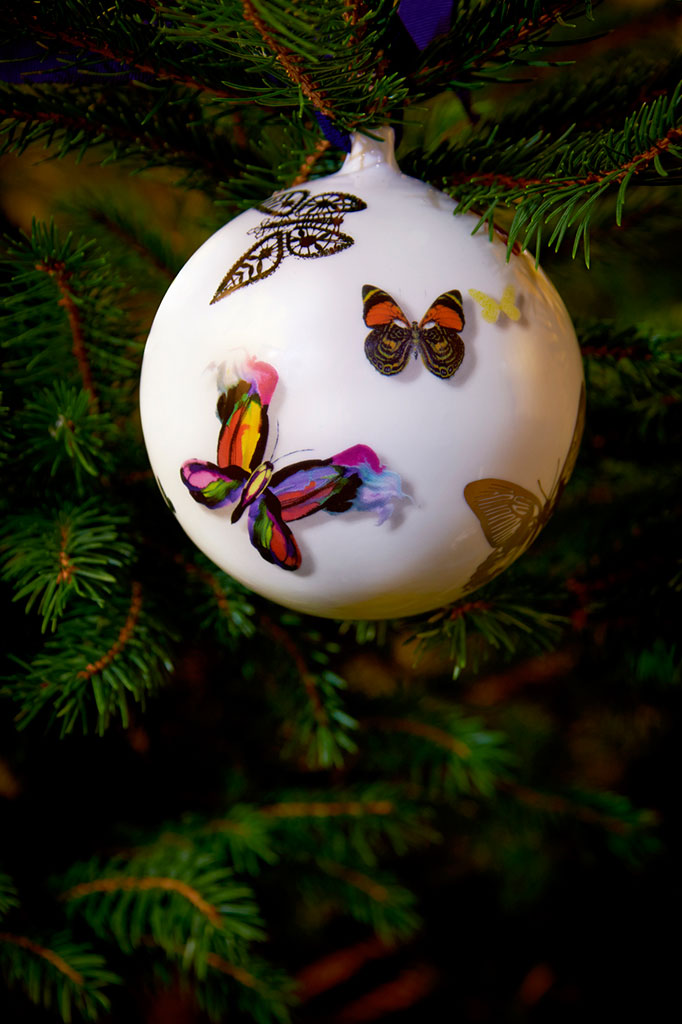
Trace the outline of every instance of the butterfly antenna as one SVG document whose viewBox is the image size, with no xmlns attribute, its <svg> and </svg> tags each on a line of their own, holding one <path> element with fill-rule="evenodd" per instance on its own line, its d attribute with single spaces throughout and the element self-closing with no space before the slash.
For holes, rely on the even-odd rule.
<svg viewBox="0 0 682 1024">
<path fill-rule="evenodd" d="M 276 459 L 271 460 L 273 464 L 292 455 L 313 451 L 313 448 L 302 449 L 294 450 L 284 454 Z"/>
<path fill-rule="evenodd" d="M 270 461 L 274 462 L 274 456 L 278 445 L 279 439 L 279 421 L 277 421 L 276 428 L 276 433 L 275 442 L 272 451 L 272 456 Z"/>
</svg>

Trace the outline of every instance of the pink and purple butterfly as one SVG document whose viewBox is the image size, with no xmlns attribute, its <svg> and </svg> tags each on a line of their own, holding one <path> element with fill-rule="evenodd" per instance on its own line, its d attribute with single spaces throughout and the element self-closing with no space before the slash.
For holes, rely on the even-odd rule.
<svg viewBox="0 0 682 1024">
<path fill-rule="evenodd" d="M 405 498 L 399 476 L 382 465 L 372 448 L 358 444 L 326 459 L 310 459 L 276 470 L 273 462 L 264 459 L 269 433 L 268 409 L 279 376 L 272 365 L 251 359 L 235 384 L 220 395 L 217 406 L 220 423 L 216 463 L 194 459 L 186 460 L 181 469 L 181 478 L 194 500 L 212 509 L 234 505 L 230 521 L 235 524 L 246 511 L 251 543 L 265 560 L 287 570 L 297 570 L 301 564 L 301 553 L 288 524 L 321 511 L 338 514 L 354 509 L 376 512 L 379 525 L 392 515 L 396 500 Z"/>
</svg>

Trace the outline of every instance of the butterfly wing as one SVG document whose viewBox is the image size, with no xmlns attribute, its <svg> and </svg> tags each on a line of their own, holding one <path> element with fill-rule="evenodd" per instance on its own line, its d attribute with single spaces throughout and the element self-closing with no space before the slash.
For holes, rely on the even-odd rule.
<svg viewBox="0 0 682 1024">
<path fill-rule="evenodd" d="M 495 323 L 499 316 L 501 310 L 500 306 L 494 298 L 476 289 L 469 289 L 469 293 L 472 297 L 481 307 L 481 314 L 483 319 L 489 323 Z"/>
<path fill-rule="evenodd" d="M 287 253 L 301 258 L 316 258 L 335 254 L 353 245 L 355 240 L 350 236 L 339 232 L 332 226 L 312 220 L 303 219 L 286 233 L 285 244 Z"/>
<path fill-rule="evenodd" d="M 268 418 L 268 406 L 278 380 L 277 372 L 269 364 L 250 359 L 242 372 L 243 376 L 219 398 L 217 407 L 222 426 L 219 435 L 217 458 L 218 465 L 223 468 L 236 466 L 249 470 L 255 469 L 262 461 L 267 442 L 269 429 Z"/>
<path fill-rule="evenodd" d="M 211 509 L 219 508 L 237 501 L 249 476 L 248 472 L 236 466 L 223 469 L 212 463 L 199 460 L 187 460 L 180 469 L 181 478 L 194 500 Z"/>
<path fill-rule="evenodd" d="M 360 477 L 352 468 L 334 464 L 333 457 L 326 460 L 305 460 L 279 471 L 272 477 L 270 488 L 280 503 L 283 522 L 296 521 L 323 509 L 331 513 L 339 513 L 350 509 L 361 483 Z"/>
<path fill-rule="evenodd" d="M 335 192 L 328 192 L 311 196 L 306 203 L 297 209 L 297 215 L 308 216 L 318 216 L 325 215 L 330 218 L 341 215 L 366 209 L 366 202 L 350 194 Z"/>
<path fill-rule="evenodd" d="M 412 327 L 397 303 L 388 293 L 372 285 L 364 285 L 362 290 L 363 306 L 363 318 L 366 326 L 373 328 L 365 341 L 365 353 L 368 359 L 377 370 L 384 375 L 393 375 L 402 371 L 407 364 L 414 347 L 414 343 Z"/>
<path fill-rule="evenodd" d="M 454 289 L 439 296 L 429 308 L 419 324 L 419 347 L 423 361 L 429 371 L 435 375 L 444 379 L 452 378 L 464 358 L 464 344 L 458 333 L 463 327 L 465 322 L 461 294 L 459 290 Z"/>
<path fill-rule="evenodd" d="M 309 191 L 304 189 L 299 189 L 295 190 L 278 192 L 262 203 L 257 205 L 258 210 L 269 215 L 283 218 L 287 218 L 298 213 L 309 195 Z"/>
<path fill-rule="evenodd" d="M 540 503 L 534 494 L 517 484 L 496 478 L 486 478 L 466 484 L 463 496 L 478 519 L 487 541 L 493 547 L 506 554 L 514 549 L 525 547 L 534 537 L 539 520 L 541 509 Z"/>
<path fill-rule="evenodd" d="M 282 232 L 278 230 L 272 230 L 262 238 L 237 260 L 229 270 L 220 283 L 210 303 L 213 304 L 240 288 L 268 277 L 279 267 L 284 255 L 284 238 Z"/>
<path fill-rule="evenodd" d="M 301 564 L 301 554 L 292 532 L 283 519 L 281 505 L 276 495 L 268 488 L 259 499 L 249 507 L 248 525 L 251 542 L 265 560 L 286 570 L 297 570 Z"/>
<path fill-rule="evenodd" d="M 512 321 L 519 321 L 521 314 L 520 310 L 515 304 L 515 291 L 513 285 L 507 285 L 504 290 L 499 304 L 502 312 Z"/>
<path fill-rule="evenodd" d="M 282 517 L 286 522 L 303 518 L 320 510 L 333 514 L 342 513 L 351 509 L 376 513 L 379 526 L 392 515 L 395 501 L 408 497 L 402 490 L 400 476 L 382 464 L 373 449 L 365 445 L 355 445 L 325 460 L 308 460 L 282 470 L 272 476 L 271 487 L 281 504 Z"/>
</svg>

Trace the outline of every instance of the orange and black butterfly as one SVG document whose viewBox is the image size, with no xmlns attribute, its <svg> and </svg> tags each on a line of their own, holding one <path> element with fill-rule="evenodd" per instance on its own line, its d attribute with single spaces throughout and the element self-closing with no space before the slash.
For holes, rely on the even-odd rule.
<svg viewBox="0 0 682 1024">
<path fill-rule="evenodd" d="M 372 285 L 364 285 L 362 290 L 364 323 L 372 329 L 365 342 L 365 352 L 368 359 L 382 375 L 395 375 L 406 367 L 412 354 L 420 354 L 425 365 L 430 372 L 443 379 L 451 379 L 461 363 L 464 355 L 464 344 L 458 333 L 465 325 L 461 293 L 454 289 L 439 296 L 431 305 L 419 323 L 415 321 L 410 322 L 394 299 L 386 292 Z"/>
<path fill-rule="evenodd" d="M 515 560 L 532 542 L 549 519 L 561 496 L 575 466 L 585 422 L 586 402 L 585 389 L 583 384 L 572 440 L 563 466 L 549 494 L 545 494 L 539 482 L 538 486 L 542 496 L 542 500 L 522 486 L 507 480 L 495 478 L 486 478 L 468 483 L 464 489 L 464 497 L 478 519 L 484 534 L 493 551 L 476 570 L 467 584 L 468 589 L 478 588 L 495 576 Z"/>
<path fill-rule="evenodd" d="M 321 193 L 311 196 L 307 189 L 279 192 L 256 208 L 268 217 L 249 231 L 258 241 L 237 260 L 225 275 L 211 300 L 212 304 L 244 286 L 264 279 L 274 273 L 286 257 L 317 258 L 336 254 L 353 245 L 355 239 L 339 230 L 345 215 L 366 209 L 366 202 L 352 195 L 338 192 Z"/>
</svg>

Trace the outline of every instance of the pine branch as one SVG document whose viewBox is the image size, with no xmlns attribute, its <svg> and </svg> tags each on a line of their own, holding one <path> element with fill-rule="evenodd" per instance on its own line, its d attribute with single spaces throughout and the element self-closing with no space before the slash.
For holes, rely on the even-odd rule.
<svg viewBox="0 0 682 1024">
<path fill-rule="evenodd" d="M 265 631 L 288 656 L 296 673 L 299 686 L 287 695 L 282 694 L 282 703 L 289 721 L 287 725 L 288 736 L 283 751 L 284 756 L 289 757 L 302 755 L 310 768 L 342 767 L 345 756 L 358 748 L 352 735 L 357 727 L 357 721 L 345 711 L 340 693 L 345 687 L 344 681 L 335 673 L 327 668 L 318 672 L 312 671 L 290 629 L 286 629 L 266 616 L 261 616 L 260 625 Z M 319 646 L 316 651 L 317 659 L 325 666 L 329 660 L 326 654 Z M 286 616 L 283 620 L 293 624 L 297 619 Z"/>
<path fill-rule="evenodd" d="M 255 612 L 250 593 L 236 581 L 223 572 L 216 570 L 212 563 L 199 554 L 194 561 L 190 561 L 180 554 L 175 554 L 175 560 L 185 571 L 188 582 L 198 596 L 193 604 L 202 630 L 228 644 L 240 637 L 251 637 L 255 635 L 256 626 L 253 619 Z"/>
<path fill-rule="evenodd" d="M 75 867 L 67 879 L 61 896 L 70 915 L 82 917 L 97 935 L 103 938 L 112 936 L 125 952 L 148 944 L 149 939 L 173 957 L 180 955 L 185 970 L 191 969 L 200 980 L 206 977 L 209 954 L 228 951 L 231 959 L 240 956 L 245 942 L 263 938 L 260 916 L 251 888 L 236 878 L 233 871 L 209 853 L 160 844 L 129 859 L 116 858 L 103 865 L 96 861 Z"/>
<path fill-rule="evenodd" d="M 127 276 L 139 283 L 141 274 L 155 291 L 164 290 L 177 274 L 191 251 L 176 252 L 169 243 L 162 226 L 150 221 L 148 208 L 140 202 L 134 203 L 129 197 L 125 203 L 113 194 L 90 193 L 72 198 L 60 205 L 60 211 L 65 213 L 87 237 L 95 239 L 98 246 L 118 268 L 125 269 Z"/>
<path fill-rule="evenodd" d="M 383 772 L 391 771 L 408 777 L 411 782 L 416 783 L 432 798 L 442 796 L 447 799 L 466 793 L 492 794 L 500 778 L 507 774 L 512 759 L 505 736 L 486 727 L 480 718 L 467 716 L 455 705 L 429 700 L 418 704 L 402 701 L 387 705 L 384 713 L 368 715 L 361 724 L 371 733 L 371 744 L 364 748 L 370 763 L 383 766 Z"/>
<path fill-rule="evenodd" d="M 549 648 L 555 643 L 566 620 L 562 615 L 532 605 L 540 603 L 540 594 L 527 595 L 526 603 L 520 590 L 503 592 L 504 582 L 494 581 L 483 589 L 486 598 L 465 599 L 435 613 L 416 629 L 415 637 L 418 641 L 416 660 L 431 647 L 446 644 L 453 664 L 452 674 L 455 680 L 468 664 L 476 672 L 483 658 L 492 651 L 509 655 L 518 653 L 522 644 L 526 643 L 532 648 Z"/>
<path fill-rule="evenodd" d="M 16 385 L 54 385 L 55 364 L 72 384 L 84 388 L 94 402 L 96 393 L 108 397 L 113 386 L 120 395 L 120 380 L 128 381 L 139 365 L 140 341 L 134 341 L 124 315 L 125 303 L 121 296 L 123 285 L 112 272 L 103 254 L 96 252 L 91 243 L 74 240 L 69 234 L 62 240 L 54 224 L 46 226 L 34 222 L 31 236 L 9 244 L 4 262 L 14 275 L 11 288 L 6 288 L 5 309 L 2 324 L 5 346 L 11 355 L 4 366 Z"/>
<path fill-rule="evenodd" d="M 107 969 L 103 957 L 93 951 L 89 945 L 75 942 L 67 933 L 61 933 L 39 942 L 28 936 L 0 931 L 0 965 L 9 987 L 21 987 L 30 1001 L 49 1009 L 54 1006 L 64 1022 L 70 1022 L 74 1012 L 83 1019 L 93 1021 L 98 1019 L 102 1011 L 109 1012 L 111 1005 L 107 987 L 123 983 L 120 977 Z"/>
<path fill-rule="evenodd" d="M 448 88 L 478 89 L 485 82 L 516 81 L 506 77 L 516 67 L 551 65 L 543 50 L 553 29 L 584 15 L 591 17 L 591 4 L 565 0 L 542 4 L 534 0 L 508 0 L 504 3 L 460 1 L 449 36 L 437 38 L 425 50 L 421 63 L 409 76 L 416 97 L 431 95 Z"/>
<path fill-rule="evenodd" d="M 363 924 L 369 925 L 382 941 L 389 943 L 412 936 L 422 923 L 414 908 L 415 895 L 398 882 L 393 875 L 386 871 L 368 870 L 364 864 L 342 862 L 322 856 L 317 858 L 316 865 L 322 876 L 311 873 L 309 868 L 305 876 L 299 878 L 299 885 L 303 898 L 313 905 L 336 901 L 343 912 Z"/>
<path fill-rule="evenodd" d="M 16 466 L 37 477 L 60 477 L 61 472 L 72 477 L 78 495 L 85 495 L 85 479 L 101 477 L 108 453 L 104 443 L 113 441 L 114 431 L 109 417 L 96 411 L 92 391 L 72 387 L 62 381 L 56 381 L 51 388 L 45 388 L 27 401 L 16 417 L 18 439 Z"/>
<path fill-rule="evenodd" d="M 129 703 L 131 699 L 144 707 L 146 696 L 154 692 L 164 683 L 170 668 L 167 632 L 145 608 L 145 595 L 140 583 L 134 583 L 124 605 L 124 594 L 112 593 L 104 613 L 73 613 L 64 616 L 59 631 L 28 664 L 16 659 L 21 673 L 6 682 L 2 692 L 20 706 L 17 715 L 18 727 L 23 729 L 39 715 L 44 716 L 50 725 L 59 723 L 62 736 L 78 727 L 86 733 L 94 722 L 100 735 L 105 731 L 114 716 L 118 715 L 124 728 L 129 722 Z"/>
<path fill-rule="evenodd" d="M 582 243 L 589 266 L 589 224 L 596 202 L 608 194 L 615 197 L 615 223 L 620 224 L 627 189 L 631 185 L 668 185 L 682 182 L 682 126 L 682 84 L 669 95 L 660 96 L 626 118 L 621 130 L 578 134 L 571 128 L 555 139 L 540 133 L 527 139 L 501 138 L 495 127 L 487 131 L 479 130 L 466 151 L 458 151 L 462 169 L 449 177 L 449 188 L 460 201 L 458 212 L 466 212 L 473 207 L 484 210 L 480 222 L 493 231 L 493 219 L 498 206 L 514 207 L 515 212 L 508 234 L 508 250 L 517 242 L 524 248 L 533 248 L 539 253 L 544 225 L 556 222 L 546 245 L 558 250 L 570 228 L 574 230 L 573 257 Z"/>
<path fill-rule="evenodd" d="M 6 916 L 9 912 L 19 906 L 19 895 L 13 881 L 10 876 L 0 871 L 0 920 Z"/>
<path fill-rule="evenodd" d="M 232 79 L 231 64 L 247 70 L 248 92 L 258 103 L 291 110 L 317 111 L 331 118 L 342 130 L 374 125 L 404 99 L 406 91 L 399 74 L 390 74 L 380 61 L 377 75 L 377 53 L 383 49 L 386 35 L 395 16 L 392 3 L 378 3 L 359 18 L 349 17 L 349 7 L 343 0 L 321 6 L 311 2 L 298 2 L 294 10 L 281 0 L 265 3 L 260 0 L 236 0 L 228 5 L 215 0 L 182 0 L 177 4 L 160 8 L 160 13 L 176 26 L 168 34 L 180 41 L 191 41 L 214 52 L 225 62 L 225 83 L 229 88 L 244 89 L 243 81 Z"/>
<path fill-rule="evenodd" d="M 409 800 L 401 788 L 383 783 L 370 783 L 350 789 L 336 790 L 331 801 L 328 792 L 291 791 L 280 794 L 275 802 L 259 807 L 240 805 L 233 807 L 225 817 L 211 821 L 207 827 L 209 832 L 225 838 L 232 849 L 236 837 L 261 859 L 297 859 L 306 849 L 311 857 L 320 849 L 332 843 L 337 851 L 343 849 L 360 857 L 365 865 L 376 865 L 380 856 L 389 850 L 401 856 L 410 848 L 439 840 L 438 834 L 429 824 L 430 810 Z"/>
<path fill-rule="evenodd" d="M 107 92 L 82 86 L 73 86 L 66 92 L 57 91 L 53 86 L 16 87 L 0 86 L 0 117 L 4 122 L 0 153 L 22 154 L 30 147 L 41 143 L 60 159 L 73 151 L 79 160 L 93 147 L 102 165 L 117 160 L 132 162 L 140 169 L 171 165 L 186 173 L 180 184 L 186 188 L 200 187 L 215 195 L 221 180 L 231 177 L 240 154 L 222 129 L 222 113 L 202 104 L 195 90 L 183 90 L 171 85 L 152 87 L 136 83 L 127 89 L 116 91 L 115 103 Z"/>
<path fill-rule="evenodd" d="M 284 971 L 259 958 L 249 956 L 246 966 L 235 962 L 222 952 L 210 952 L 207 956 L 208 969 L 206 976 L 195 989 L 198 1005 L 216 1022 L 224 1021 L 228 1013 L 233 1013 L 235 1002 L 240 1012 L 257 1024 L 290 1024 L 290 1006 L 295 1002 L 295 984 Z"/>
<path fill-rule="evenodd" d="M 27 613 L 35 606 L 42 617 L 42 631 L 55 629 L 69 602 L 75 597 L 83 598 L 102 608 L 118 579 L 110 570 L 130 563 L 133 552 L 132 546 L 120 536 L 119 527 L 126 521 L 119 516 L 103 513 L 91 501 L 81 506 L 64 505 L 55 516 L 43 512 L 25 513 L 7 517 L 3 523 L 0 562 L 3 580 L 14 584 L 14 601 L 25 601 Z"/>
<path fill-rule="evenodd" d="M 140 19 L 137 4 L 119 4 L 114 18 L 92 18 L 91 4 L 69 4 L 66 12 L 62 3 L 41 2 L 39 11 L 26 13 L 6 7 L 0 16 L 0 22 L 8 33 L 15 31 L 18 41 L 26 37 L 43 41 L 46 57 L 51 51 L 59 57 L 62 70 L 87 82 L 88 75 L 102 74 L 102 62 L 110 62 L 109 76 L 112 85 L 131 72 L 144 81 L 167 80 L 177 85 L 210 91 L 215 96 L 226 99 L 239 97 L 239 93 L 221 88 L 219 82 L 220 66 L 206 59 L 207 54 L 170 44 L 164 32 L 164 21 L 150 4 L 149 19 Z M 190 55 L 193 73 L 188 75 L 186 68 Z M 30 85 L 30 73 L 25 77 Z"/>
</svg>

